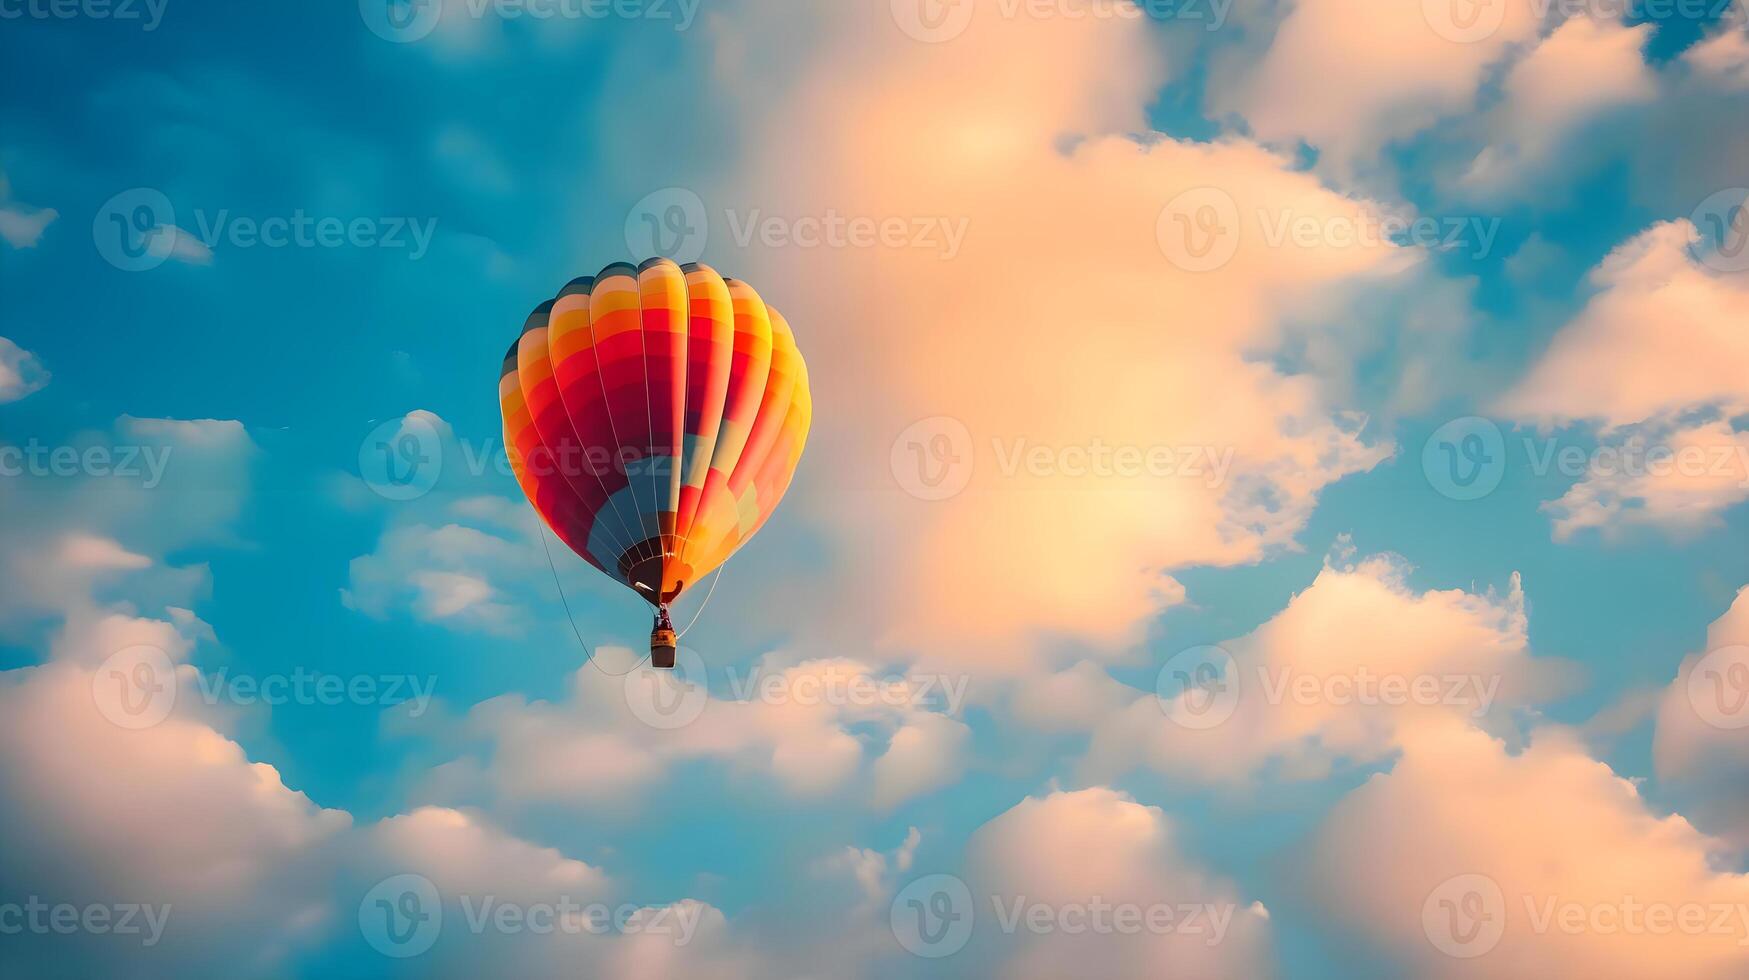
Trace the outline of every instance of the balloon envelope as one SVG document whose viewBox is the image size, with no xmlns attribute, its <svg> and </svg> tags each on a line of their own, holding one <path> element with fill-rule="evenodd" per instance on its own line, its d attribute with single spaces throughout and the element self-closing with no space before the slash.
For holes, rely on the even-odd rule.
<svg viewBox="0 0 1749 980">
<path fill-rule="evenodd" d="M 805 365 L 786 321 L 747 284 L 722 277 L 707 266 L 652 259 L 635 268 L 622 262 L 572 282 L 531 314 L 502 364 L 500 395 L 507 454 L 519 485 L 552 532 L 583 559 L 653 603 L 669 602 L 722 563 L 762 527 L 787 489 L 802 453 L 811 419 L 811 401 Z"/>
</svg>

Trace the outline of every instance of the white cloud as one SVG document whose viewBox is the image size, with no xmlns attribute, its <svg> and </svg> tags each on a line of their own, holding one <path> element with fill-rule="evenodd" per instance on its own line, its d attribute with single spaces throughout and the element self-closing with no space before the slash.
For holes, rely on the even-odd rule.
<svg viewBox="0 0 1749 980">
<path fill-rule="evenodd" d="M 907 800 L 953 784 L 962 775 L 971 731 L 963 722 L 938 714 L 919 714 L 892 733 L 887 751 L 873 762 L 871 774 L 874 784 L 871 802 L 876 807 L 889 808 Z"/>
<path fill-rule="evenodd" d="M 27 209 L 14 204 L 0 203 L 0 238 L 16 249 L 35 248 L 46 228 L 59 216 L 55 209 Z"/>
<path fill-rule="evenodd" d="M 1749 31 L 1733 25 L 1689 49 L 1683 56 L 1683 60 L 1703 77 L 1724 89 L 1738 91 L 1749 90 Z"/>
<path fill-rule="evenodd" d="M 1468 113 L 1474 106 L 1488 69 L 1537 36 L 1538 23 L 1531 4 L 1508 2 L 1481 9 L 1481 16 L 1500 14 L 1498 28 L 1465 43 L 1441 35 L 1438 27 L 1465 22 L 1455 14 L 1478 12 L 1463 0 L 1433 0 L 1357 6 L 1344 0 L 1302 0 L 1291 5 L 1259 60 L 1244 50 L 1224 59 L 1211 84 L 1211 106 L 1241 114 L 1260 138 L 1273 142 L 1305 140 L 1320 151 L 1320 165 L 1342 175 L 1364 168 L 1387 142 L 1414 135 L 1446 117 Z"/>
<path fill-rule="evenodd" d="M 1658 700 L 1653 757 L 1660 786 L 1673 789 L 1697 824 L 1742 846 L 1749 846 L 1749 679 L 1749 587 L 1739 591 L 1729 609 L 1708 627 L 1705 649 L 1683 659 L 1676 677 Z"/>
<path fill-rule="evenodd" d="M 1462 181 L 1467 188 L 1491 195 L 1522 187 L 1527 173 L 1537 173 L 1551 166 L 1565 139 L 1581 125 L 1614 107 L 1652 102 L 1658 86 L 1641 53 L 1653 30 L 1651 23 L 1629 28 L 1617 22 L 1575 16 L 1562 24 L 1509 72 L 1503 82 L 1504 102 L 1492 114 L 1489 145 L 1476 157 Z"/>
<path fill-rule="evenodd" d="M 1711 267 L 1706 244 L 1689 220 L 1660 223 L 1614 249 L 1590 276 L 1599 291 L 1555 337 L 1546 353 L 1501 401 L 1502 412 L 1549 428 L 1583 422 L 1596 425 L 1603 450 L 1580 483 L 1549 505 L 1558 540 L 1595 526 L 1614 536 L 1627 526 L 1643 524 L 1687 532 L 1713 525 L 1719 513 L 1749 497 L 1749 435 L 1736 430 L 1729 417 L 1749 409 L 1749 338 L 1740 327 L 1749 320 L 1749 278 Z"/>
<path fill-rule="evenodd" d="M 0 527 L 0 566 L 10 587 L 0 597 L 0 627 L 21 615 L 89 608 L 93 590 L 126 577 L 132 587 L 167 605 L 186 605 L 207 589 L 207 572 L 202 564 L 176 568 L 152 564 L 154 557 L 190 546 L 237 543 L 235 526 L 251 484 L 251 471 L 259 450 L 239 422 L 210 420 L 186 421 L 123 418 L 112 432 L 81 432 L 59 445 L 33 440 L 15 447 L 13 461 L 25 472 L 0 481 L 0 508 L 9 518 Z"/>
<path fill-rule="evenodd" d="M 720 910 L 691 898 L 651 907 L 623 901 L 623 887 L 596 868 L 527 842 L 478 816 L 447 808 L 427 807 L 382 821 L 367 830 L 357 845 L 358 865 L 386 878 L 413 873 L 431 881 L 441 913 L 422 903 L 424 914 L 442 916 L 430 950 L 422 954 L 420 975 L 466 977 L 488 972 L 501 975 L 550 977 L 582 974 L 620 980 L 647 977 L 705 977 L 713 980 L 767 975 L 761 956 L 732 934 Z M 605 918 L 595 916 L 594 907 L 606 910 Z"/>
<path fill-rule="evenodd" d="M 1657 224 L 1614 249 L 1589 276 L 1598 291 L 1581 312 L 1556 335 L 1548 350 L 1502 401 L 1502 410 L 1513 416 L 1551 425 L 1593 419 L 1609 427 L 1622 426 L 1705 405 L 1717 405 L 1732 411 L 1749 406 L 1749 340 L 1740 325 L 1749 321 L 1749 279 L 1712 269 L 1697 258 L 1692 247 L 1700 240 L 1696 227 L 1685 219 Z"/>
<path fill-rule="evenodd" d="M 1457 719 L 1429 716 L 1404 735 L 1402 758 L 1390 774 L 1375 776 L 1334 808 L 1298 860 L 1309 905 L 1395 956 L 1405 974 L 1429 979 L 1676 976 L 1697 980 L 1724 980 L 1749 970 L 1749 877 L 1718 870 L 1725 849 L 1677 816 L 1660 817 L 1649 809 L 1633 785 L 1587 754 L 1572 732 L 1540 729 L 1520 753 Z"/>
<path fill-rule="evenodd" d="M 394 609 L 404 606 L 424 621 L 505 634 L 519 633 L 516 608 L 504 600 L 490 575 L 500 582 L 528 584 L 531 580 L 532 541 L 508 539 L 478 528 L 452 523 L 434 527 L 422 524 L 386 529 L 373 553 L 353 559 L 349 567 L 349 586 L 341 595 L 346 606 L 377 618 L 384 618 Z"/>
<path fill-rule="evenodd" d="M 607 893 L 610 883 L 604 872 L 583 862 L 563 857 L 558 851 L 533 845 L 462 811 L 438 807 L 425 807 L 383 820 L 369 829 L 370 846 L 385 862 L 415 865 L 443 891 L 459 893 L 479 889 L 512 902 L 530 902 L 561 891 L 581 901 L 595 901 Z"/>
<path fill-rule="evenodd" d="M 600 669 L 586 664 L 573 675 L 570 701 L 551 703 L 507 695 L 474 705 L 461 723 L 444 725 L 491 744 L 490 765 L 466 753 L 437 770 L 424 788 L 431 797 L 484 797 L 511 808 L 544 801 L 622 810 L 634 804 L 677 765 L 689 760 L 716 759 L 744 776 L 768 780 L 790 797 L 804 800 L 847 799 L 889 809 L 952 781 L 963 768 L 969 733 L 964 723 L 939 711 L 943 689 L 915 675 L 881 675 L 865 664 L 847 659 L 810 660 L 784 667 L 775 655 L 713 684 L 714 693 L 700 692 L 692 706 L 652 715 L 651 708 L 686 697 L 692 675 L 685 669 L 673 675 L 633 667 L 638 661 L 632 651 L 596 648 Z"/>
<path fill-rule="evenodd" d="M 18 401 L 28 395 L 40 390 L 47 385 L 50 375 L 36 356 L 5 337 L 0 337 L 0 404 Z"/>
<path fill-rule="evenodd" d="M 1720 513 L 1749 498 L 1749 431 L 1737 431 L 1728 420 L 1719 419 L 1702 423 L 1663 423 L 1632 427 L 1607 444 L 1610 451 L 1595 455 L 1584 477 L 1559 498 L 1543 506 L 1553 519 L 1555 541 L 1566 541 L 1585 529 L 1599 529 L 1607 540 L 1620 539 L 1628 527 L 1651 526 L 1686 535 L 1721 525 Z"/>
<path fill-rule="evenodd" d="M 1108 652 L 1137 640 L 1146 619 L 1183 595 L 1173 569 L 1252 562 L 1291 546 L 1324 487 L 1388 458 L 1390 446 L 1363 432 L 1365 418 L 1331 399 L 1321 378 L 1283 372 L 1267 359 L 1284 341 L 1284 322 L 1362 282 L 1387 292 L 1412 288 L 1422 252 L 1385 241 L 1326 241 L 1325 229 L 1376 225 L 1383 207 L 1332 192 L 1286 157 L 1248 142 L 1135 141 L 1165 68 L 1146 23 L 1120 18 L 1049 19 L 995 16 L 991 0 L 964 35 L 942 45 L 919 44 L 895 28 L 886 9 L 841 4 L 822 18 L 819 54 L 790 79 L 748 78 L 743 128 L 755 152 L 738 176 L 705 186 L 714 262 L 741 265 L 796 326 L 821 404 L 804 471 L 816 474 L 783 509 L 789 524 L 812 512 L 856 577 L 850 582 L 784 584 L 785 602 L 828 603 L 834 629 L 946 662 L 1020 671 L 1032 660 L 1039 635 L 1071 634 Z M 966 232 L 959 246 L 866 248 L 740 247 L 733 228 L 751 219 L 827 216 L 942 220 Z M 1193 220 L 1208 193 L 1231 212 L 1232 258 L 1209 272 L 1181 269 L 1183 229 L 1165 209 L 1177 199 Z M 1075 454 L 1095 446 L 1138 452 L 1207 449 L 1222 465 L 1122 477 L 1072 473 Z M 966 470 L 966 489 L 945 501 L 911 496 L 949 456 L 927 456 L 945 446 Z M 768 25 L 758 19 L 723 26 L 725 49 L 758 48 Z M 1044 474 L 1023 461 L 1037 449 L 1068 464 Z M 1310 244 L 1281 229 L 1310 223 Z"/>
<path fill-rule="evenodd" d="M 45 230 L 59 215 L 54 208 L 37 208 L 10 199 L 10 184 L 3 172 L 0 172 L 0 238 L 16 249 L 32 248 L 36 246 Z"/>
<path fill-rule="evenodd" d="M 1508 595 L 1450 590 L 1416 591 L 1407 584 L 1408 568 L 1399 558 L 1382 556 L 1329 562 L 1310 586 L 1253 633 L 1219 645 L 1231 661 L 1186 654 L 1195 662 L 1165 662 L 1165 700 L 1150 692 L 1123 701 L 1103 683 L 1083 675 L 1074 680 L 1086 713 L 1096 718 L 1083 778 L 1102 780 L 1138 765 L 1211 782 L 1248 782 L 1266 769 L 1279 779 L 1322 779 L 1336 762 L 1377 763 L 1399 749 L 1403 730 L 1421 715 L 1436 714 L 1482 719 L 1504 704 L 1526 702 L 1556 678 L 1553 665 L 1529 657 L 1524 595 L 1515 575 Z M 1197 665 L 1207 662 L 1215 671 L 1200 677 Z M 1185 690 L 1179 670 L 1197 682 Z"/>
<path fill-rule="evenodd" d="M 1200 868 L 1179 847 L 1173 825 L 1164 812 L 1105 787 L 1028 798 L 978 829 L 968 843 L 968 876 L 981 934 L 1001 937 L 997 946 L 1004 954 L 997 973 L 1011 978 L 1156 977 L 1168 963 L 1170 975 L 1189 977 L 1262 977 L 1270 971 L 1268 914 L 1261 904 L 1244 901 L 1234 885 Z M 1044 907 L 1078 928 L 1033 933 L 1022 918 L 1012 936 L 1001 934 L 1003 915 L 1013 916 L 1017 904 Z M 1112 931 L 1116 906 L 1172 910 L 1171 926 Z M 1105 931 L 1089 927 L 1096 903 L 1108 908 Z"/>
<path fill-rule="evenodd" d="M 149 254 L 193 265 L 206 266 L 212 263 L 213 253 L 210 247 L 197 235 L 179 227 L 173 226 L 158 226 L 150 236 L 148 247 Z"/>
<path fill-rule="evenodd" d="M 0 801 L 8 833 L 0 848 L 0 863 L 13 886 L 58 901 L 168 905 L 162 940 L 144 949 L 138 937 L 110 936 L 71 948 L 13 936 L 2 956 L 26 972 L 50 955 L 63 964 L 91 956 L 90 971 L 109 972 L 123 963 L 181 973 L 223 970 L 241 975 L 278 975 L 288 954 L 319 939 L 332 924 L 325 877 L 332 869 L 327 850 L 351 823 L 347 813 L 322 808 L 284 785 L 274 767 L 252 761 L 202 713 L 190 666 L 170 666 L 185 660 L 203 626 L 109 614 L 89 621 L 75 616 L 65 625 L 51 663 L 0 674 Z M 138 644 L 154 647 L 165 655 L 143 684 L 137 666 L 107 659 Z M 164 720 L 137 728 L 166 709 Z"/>
</svg>

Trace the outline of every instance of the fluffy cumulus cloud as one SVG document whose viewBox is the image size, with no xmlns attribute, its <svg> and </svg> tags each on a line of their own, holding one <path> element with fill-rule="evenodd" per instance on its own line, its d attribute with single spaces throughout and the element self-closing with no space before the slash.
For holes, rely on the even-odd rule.
<svg viewBox="0 0 1749 980">
<path fill-rule="evenodd" d="M 1358 7 L 1343 0 L 1301 0 L 1290 5 L 1262 54 L 1240 48 L 1223 60 L 1211 90 L 1211 108 L 1238 113 L 1260 138 L 1273 142 L 1305 141 L 1320 151 L 1322 163 L 1338 173 L 1350 173 L 1369 164 L 1386 143 L 1416 134 L 1445 117 L 1465 114 L 1477 105 L 1479 88 L 1491 67 L 1537 37 L 1538 23 L 1533 4 L 1507 2 L 1480 7 L 1465 0 L 1432 0 Z M 1268 24 L 1259 24 L 1259 34 L 1269 38 Z"/>
<path fill-rule="evenodd" d="M 1544 507 L 1553 520 L 1555 538 L 1564 542 L 1585 529 L 1596 529 L 1611 539 L 1620 538 L 1629 527 L 1651 525 L 1685 535 L 1718 525 L 1720 512 L 1749 499 L 1749 430 L 1739 430 L 1729 419 L 1717 418 L 1702 422 L 1649 424 L 1637 427 L 1618 441 L 1609 442 L 1588 464 L 1584 477 L 1564 494 Z"/>
<path fill-rule="evenodd" d="M 17 401 L 41 389 L 48 383 L 49 373 L 36 356 L 7 338 L 0 337 L 0 404 Z"/>
<path fill-rule="evenodd" d="M 517 837 L 481 817 L 430 806 L 357 828 L 347 812 L 323 808 L 284 784 L 275 767 L 251 760 L 227 732 L 233 717 L 202 702 L 203 685 L 189 657 L 211 630 L 187 613 L 175 611 L 164 621 L 110 612 L 89 623 L 69 618 L 44 665 L 0 673 L 0 809 L 10 831 L 0 849 L 0 874 L 47 909 L 102 907 L 115 929 L 90 931 L 75 945 L 49 928 L 11 936 L 0 956 L 0 966 L 30 976 L 50 961 L 84 971 L 145 970 L 177 975 L 281 976 L 294 964 L 355 948 L 375 972 L 392 972 L 412 944 L 426 941 L 413 924 L 432 916 L 435 952 L 412 961 L 417 975 L 472 976 L 489 967 L 527 976 L 558 976 L 587 963 L 592 976 L 766 976 L 754 952 L 732 936 L 722 912 L 694 900 L 649 906 L 627 899 L 627 888 L 596 868 Z M 381 917 L 390 911 L 412 917 L 391 925 Z M 428 884 L 432 891 L 410 891 L 413 880 Z"/>
<path fill-rule="evenodd" d="M 1455 718 L 1429 718 L 1404 734 L 1402 758 L 1389 774 L 1376 776 L 1337 805 L 1305 849 L 1299 867 L 1308 900 L 1339 926 L 1389 952 L 1409 975 L 1431 978 L 1492 978 L 1677 976 L 1697 980 L 1742 976 L 1749 964 L 1749 878 L 1720 869 L 1726 848 L 1676 815 L 1660 817 L 1642 798 L 1634 785 L 1588 755 L 1575 735 L 1559 728 L 1539 729 L 1519 752 Z"/>
<path fill-rule="evenodd" d="M 728 58 L 722 84 L 775 93 L 745 110 L 750 157 L 740 175 L 703 190 L 713 252 L 721 264 L 746 262 L 806 338 L 818 403 L 810 482 L 791 512 L 820 514 L 858 580 L 838 590 L 834 621 L 869 639 L 995 669 L 1024 663 L 1027 638 L 1059 631 L 1111 648 L 1134 638 L 1150 613 L 1183 598 L 1174 568 L 1250 562 L 1290 545 L 1324 488 L 1389 456 L 1390 446 L 1311 375 L 1291 373 L 1266 357 L 1285 343 L 1285 320 L 1363 282 L 1386 294 L 1415 282 L 1420 252 L 1367 233 L 1385 214 L 1379 205 L 1332 192 L 1285 157 L 1246 140 L 1134 139 L 1165 68 L 1145 20 L 1001 16 L 994 1 L 974 6 L 964 32 L 940 43 L 922 43 L 895 25 L 885 6 L 841 5 L 823 17 L 819 50 L 784 87 Z M 752 47 L 763 22 L 722 26 L 724 51 Z M 845 222 L 842 242 L 815 245 L 809 219 Z"/>
<path fill-rule="evenodd" d="M 505 600 L 500 591 L 512 581 L 528 582 L 532 543 L 525 534 L 506 536 L 460 522 L 437 525 L 417 524 L 387 528 L 372 553 L 353 559 L 349 567 L 349 587 L 342 591 L 342 602 L 348 607 L 380 619 L 397 609 L 406 609 L 421 620 L 500 633 L 516 630 L 515 608 Z M 518 574 L 490 576 L 493 571 Z"/>
<path fill-rule="evenodd" d="M 274 767 L 254 762 L 202 712 L 192 668 L 185 663 L 200 625 L 111 614 L 91 623 L 69 622 L 49 664 L 0 673 L 0 791 L 10 844 L 0 848 L 6 880 L 53 905 L 107 906 L 119 916 L 132 906 L 140 933 L 117 931 L 72 949 L 94 971 L 123 962 L 171 970 L 234 970 L 240 975 L 274 975 L 287 956 L 321 938 L 332 925 L 325 875 L 332 871 L 330 846 L 351 824 L 346 813 L 321 808 L 283 783 Z M 51 933 L 9 938 L 6 955 L 24 975 L 45 957 L 68 955 L 70 946 Z M 153 909 L 163 927 L 151 935 Z"/>
<path fill-rule="evenodd" d="M 339 476 L 333 485 L 342 503 L 359 510 L 375 509 L 387 518 L 373 550 L 351 560 L 340 600 L 345 607 L 379 620 L 401 615 L 458 630 L 500 636 L 522 636 L 533 613 L 529 595 L 548 602 L 554 570 L 547 565 L 538 519 L 524 501 L 496 495 L 511 478 L 508 465 L 495 443 L 471 444 L 459 439 L 449 423 L 431 411 L 417 410 L 382 424 L 380 446 L 393 457 L 380 467 L 381 458 L 367 450 L 362 473 Z M 561 566 L 569 574 L 575 567 L 561 544 L 549 537 L 546 544 L 567 559 Z"/>
<path fill-rule="evenodd" d="M 1234 884 L 1208 872 L 1182 851 L 1172 822 L 1160 808 L 1142 805 L 1123 793 L 1100 787 L 1028 798 L 980 828 L 968 843 L 968 886 L 974 903 L 979 942 L 987 942 L 998 959 L 995 975 L 1017 978 L 1053 978 L 1069 976 L 1138 977 L 1168 974 L 1186 977 L 1262 977 L 1270 973 L 1268 912 L 1260 903 L 1245 900 Z"/>
<path fill-rule="evenodd" d="M 1749 30 L 1729 27 L 1685 52 L 1683 60 L 1704 77 L 1721 87 L 1731 90 L 1749 90 Z"/>
<path fill-rule="evenodd" d="M 1710 525 L 1722 510 L 1749 498 L 1749 436 L 1734 419 L 1749 408 L 1749 339 L 1740 326 L 1749 319 L 1749 278 L 1731 268 L 1718 240 L 1686 219 L 1658 224 L 1613 250 L 1590 276 L 1597 292 L 1500 404 L 1506 414 L 1547 427 L 1591 424 L 1606 451 L 1594 455 L 1583 479 L 1550 507 L 1558 538 L 1587 527 L 1621 528 L 1639 523 L 1688 530 Z"/>
<path fill-rule="evenodd" d="M 8 941 L 0 946 L 0 970 L 10 975 L 146 973 L 168 975 L 283 976 L 305 964 L 356 954 L 372 973 L 392 972 L 419 932 L 381 924 L 373 897 L 403 901 L 409 874 L 431 884 L 433 905 L 411 911 L 448 919 L 439 953 L 403 961 L 418 975 L 476 975 L 487 967 L 521 975 L 561 975 L 586 962 L 591 975 L 745 977 L 769 974 L 716 908 L 688 899 L 653 905 L 633 901 L 627 884 L 474 815 L 428 807 L 364 825 L 286 785 L 276 767 L 251 759 L 237 737 L 250 712 L 215 700 L 198 661 L 219 638 L 192 608 L 206 597 L 206 569 L 169 566 L 165 553 L 232 544 L 256 445 L 238 423 L 123 419 L 116 433 L 80 436 L 80 470 L 3 481 L 8 579 L 29 586 L 7 593 L 5 626 L 48 623 L 48 632 L 19 630 L 41 646 L 41 663 L 0 672 L 0 818 L 9 830 L 0 844 L 0 877 L 8 886 Z M 145 475 L 107 471 L 115 450 L 128 445 L 158 447 L 169 462 Z M 76 943 L 63 930 L 69 909 L 78 918 Z"/>
<path fill-rule="evenodd" d="M 49 906 L 106 909 L 112 929 L 95 930 L 89 943 L 71 944 L 51 929 L 8 937 L 4 961 L 25 976 L 51 959 L 82 972 L 113 972 L 123 962 L 167 973 L 222 971 L 271 976 L 333 927 L 325 876 L 332 873 L 332 848 L 351 826 L 348 814 L 320 807 L 283 783 L 275 767 L 251 761 L 228 733 L 236 719 L 204 702 L 192 656 L 214 633 L 188 606 L 206 594 L 205 567 L 171 567 L 162 561 L 168 550 L 235 540 L 232 527 L 247 492 L 253 442 L 235 422 L 122 419 L 114 433 L 81 434 L 74 445 L 23 457 L 26 473 L 0 482 L 7 592 L 0 606 L 0 625 L 13 630 L 47 621 L 53 632 L 20 631 L 43 646 L 42 663 L 0 673 L 0 804 L 9 831 L 0 850 L 0 877 Z"/>
<path fill-rule="evenodd" d="M 1698 824 L 1741 845 L 1749 844 L 1749 589 L 1743 589 L 1726 612 L 1708 628 L 1706 648 L 1684 659 L 1676 677 L 1658 701 L 1654 759 L 1660 785 L 1671 789 Z"/>
<path fill-rule="evenodd" d="M 1529 657 L 1524 597 L 1516 576 L 1506 595 L 1449 590 L 1416 591 L 1405 582 L 1409 569 L 1400 559 L 1382 555 L 1359 560 L 1338 555 L 1288 606 L 1251 633 L 1213 647 L 1190 648 L 1165 662 L 1156 692 L 1141 695 L 1084 664 L 1048 679 L 1026 681 L 1014 699 L 1016 720 L 1048 731 L 1091 730 L 1092 742 L 1082 767 L 1085 778 L 1104 779 L 1138 765 L 1211 782 L 1248 781 L 1267 772 L 1272 778 L 1321 779 L 1337 762 L 1379 763 L 1400 748 L 1403 731 L 1423 715 L 1448 715 L 1481 722 L 1505 705 L 1532 700 L 1561 679 L 1553 663 Z"/>
<path fill-rule="evenodd" d="M 96 594 L 125 574 L 152 566 L 158 556 L 189 546 L 235 543 L 235 524 L 249 491 L 251 470 L 259 450 L 239 422 L 213 420 L 186 421 L 122 417 L 111 431 L 79 432 L 60 444 L 37 440 L 0 447 L 0 460 L 14 473 L 0 482 L 0 506 L 9 517 L 0 528 L 0 561 L 10 587 L 0 597 L 0 628 L 30 616 L 90 607 Z M 156 567 L 148 578 L 133 584 L 151 599 L 183 605 L 206 592 L 207 570 L 199 565 Z"/>
<path fill-rule="evenodd" d="M 732 935 L 722 911 L 691 898 L 657 906 L 626 901 L 624 885 L 592 866 L 517 837 L 479 816 L 448 808 L 426 807 L 382 821 L 362 831 L 354 845 L 354 876 L 369 886 L 360 900 L 359 927 L 366 939 L 389 953 L 413 953 L 402 965 L 407 976 L 477 977 L 482 971 L 524 976 L 588 975 L 615 978 L 698 976 L 718 980 L 768 975 L 766 964 L 754 949 Z M 392 903 L 413 894 L 415 904 L 397 912 Z M 379 965 L 392 972 L 397 964 L 385 959 Z M 411 916 L 391 923 L 393 915 Z M 375 900 L 387 896 L 387 908 Z"/>
<path fill-rule="evenodd" d="M 1656 82 L 1641 53 L 1654 28 L 1650 23 L 1630 28 L 1614 21 L 1577 17 L 1564 22 L 1506 75 L 1503 84 L 1503 102 L 1492 115 L 1489 145 L 1476 157 L 1462 181 L 1469 189 L 1489 194 L 1520 185 L 1526 173 L 1547 167 L 1570 133 L 1612 108 L 1649 102 L 1656 97 Z M 1508 7 L 1528 6 L 1509 2 Z"/>
<path fill-rule="evenodd" d="M 675 673 L 637 667 L 637 657 L 629 650 L 598 648 L 595 657 L 606 666 L 585 665 L 572 676 L 571 699 L 556 704 L 509 694 L 474 705 L 459 722 L 431 722 L 491 747 L 487 756 L 466 752 L 432 772 L 423 791 L 434 798 L 485 799 L 510 809 L 544 801 L 619 809 L 636 804 L 679 765 L 698 759 L 726 765 L 740 777 L 757 779 L 798 800 L 850 799 L 884 809 L 950 784 L 963 772 L 969 728 L 952 714 L 963 704 L 965 679 L 883 672 L 850 659 L 817 659 L 787 665 L 773 655 L 742 671 L 708 672 L 697 655 L 685 650 Z"/>
<path fill-rule="evenodd" d="M 1549 349 L 1505 399 L 1503 408 L 1514 416 L 1549 424 L 1590 418 L 1610 427 L 1621 427 L 1701 405 L 1717 404 L 1735 412 L 1749 406 L 1749 341 L 1739 327 L 1749 315 L 1749 280 L 1707 264 L 1706 240 L 1691 221 L 1677 220 L 1657 224 L 1614 249 L 1590 275 L 1597 292 L 1575 319 L 1558 333 Z"/>
</svg>

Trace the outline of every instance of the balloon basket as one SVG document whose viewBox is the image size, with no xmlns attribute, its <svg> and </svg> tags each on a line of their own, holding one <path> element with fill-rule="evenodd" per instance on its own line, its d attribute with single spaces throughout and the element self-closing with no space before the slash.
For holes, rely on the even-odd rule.
<svg viewBox="0 0 1749 980">
<path fill-rule="evenodd" d="M 652 667 L 660 669 L 674 669 L 678 637 L 674 630 L 659 628 L 653 630 L 650 638 Z"/>
</svg>

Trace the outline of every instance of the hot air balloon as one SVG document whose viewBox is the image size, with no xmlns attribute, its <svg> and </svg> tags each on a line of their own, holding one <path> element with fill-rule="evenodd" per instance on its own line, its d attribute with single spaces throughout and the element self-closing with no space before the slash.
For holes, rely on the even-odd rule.
<svg viewBox="0 0 1749 980">
<path fill-rule="evenodd" d="M 792 480 L 806 441 L 812 408 L 805 364 L 788 324 L 752 287 L 699 264 L 680 265 L 657 257 L 637 267 L 621 262 L 571 282 L 530 314 L 502 364 L 500 396 L 507 456 L 521 489 L 551 532 L 585 561 L 645 599 L 656 609 L 651 639 L 652 666 L 672 668 L 677 640 L 669 614 L 669 604 L 729 558 L 765 524 Z"/>
</svg>

